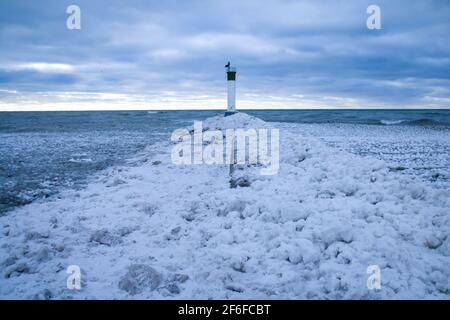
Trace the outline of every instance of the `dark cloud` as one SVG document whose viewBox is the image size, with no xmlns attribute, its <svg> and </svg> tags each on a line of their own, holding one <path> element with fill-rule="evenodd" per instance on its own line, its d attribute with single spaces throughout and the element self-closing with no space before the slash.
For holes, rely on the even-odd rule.
<svg viewBox="0 0 450 320">
<path fill-rule="evenodd" d="M 77 75 L 72 74 L 58 73 L 53 73 L 39 72 L 31 70 L 21 70 L 17 71 L 1 70 L 0 68 L 0 84 L 10 84 L 12 83 L 32 88 L 41 86 L 41 89 L 47 89 L 46 84 L 52 85 L 52 86 L 56 85 L 60 86 L 69 85 L 76 83 L 77 79 Z"/>
<path fill-rule="evenodd" d="M 249 107 L 411 107 L 449 107 L 450 47 L 450 4 L 447 0 L 417 1 L 374 1 L 381 7 L 382 30 L 373 31 L 366 28 L 366 9 L 373 1 L 346 1 L 342 0 L 302 1 L 272 0 L 218 1 L 121 1 L 1 0 L 0 5 L 0 81 L 0 104 L 19 103 L 31 94 L 37 104 L 50 102 L 49 94 L 39 95 L 43 92 L 63 92 L 70 96 L 70 92 L 84 92 L 94 105 L 103 95 L 88 95 L 92 92 L 124 94 L 130 102 L 165 107 L 168 101 L 179 102 L 185 107 L 219 107 L 224 104 L 224 62 L 231 60 L 238 66 L 239 78 L 238 94 L 243 105 Z M 66 7 L 74 3 L 81 7 L 82 29 L 71 31 L 66 28 Z M 205 97 L 198 105 L 196 97 Z"/>
</svg>

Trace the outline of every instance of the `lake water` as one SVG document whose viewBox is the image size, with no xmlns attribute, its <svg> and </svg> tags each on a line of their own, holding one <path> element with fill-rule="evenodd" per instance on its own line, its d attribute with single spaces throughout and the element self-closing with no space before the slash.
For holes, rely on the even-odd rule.
<svg viewBox="0 0 450 320">
<path fill-rule="evenodd" d="M 149 145 L 170 137 L 171 132 L 175 129 L 192 125 L 193 121 L 224 113 L 217 111 L 124 111 L 92 112 L 0 112 L 0 214 L 7 212 L 15 207 L 29 203 L 36 199 L 41 199 L 54 195 L 61 187 L 82 188 L 91 174 L 113 165 L 123 164 L 125 160 Z M 441 136 L 450 132 L 450 110 L 254 110 L 245 112 L 267 121 L 297 123 L 333 125 L 372 125 L 378 128 L 390 128 L 387 134 L 396 137 L 394 132 L 406 128 L 426 128 L 438 132 Z M 448 158 L 448 149 L 439 148 L 442 157 Z M 349 151 L 360 153 L 369 151 L 348 147 Z M 353 129 L 344 131 L 351 135 Z"/>
</svg>

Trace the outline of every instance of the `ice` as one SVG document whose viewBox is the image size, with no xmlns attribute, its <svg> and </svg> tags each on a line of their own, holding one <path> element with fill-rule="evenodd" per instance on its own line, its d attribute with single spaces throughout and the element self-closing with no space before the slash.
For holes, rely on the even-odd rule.
<svg viewBox="0 0 450 320">
<path fill-rule="evenodd" d="M 154 290 L 161 284 L 162 280 L 162 275 L 155 270 L 151 267 L 146 265 L 135 264 L 130 266 L 125 276 L 120 280 L 119 284 L 119 288 L 127 292 L 132 295 L 140 293 L 144 290 Z M 177 291 L 175 287 L 173 287 L 177 285 L 172 284 L 170 288 L 172 292 Z"/>
<path fill-rule="evenodd" d="M 206 119 L 204 128 L 251 128 L 272 127 L 280 129 L 280 170 L 276 176 L 262 176 L 251 167 L 242 169 L 251 181 L 250 185 L 230 187 L 229 165 L 174 165 L 170 156 L 172 144 L 168 141 L 149 146 L 144 154 L 134 157 L 135 166 L 111 167 L 92 177 L 86 187 L 80 190 L 65 190 L 55 197 L 19 208 L 0 218 L 0 298 L 53 299 L 89 299 L 96 298 L 119 299 L 230 299 L 429 299 L 450 299 L 450 216 L 450 192 L 444 180 L 439 183 L 390 168 L 389 160 L 367 154 L 360 155 L 352 153 L 345 141 L 354 146 L 357 139 L 348 137 L 344 127 L 333 128 L 340 136 L 330 134 L 331 126 L 275 123 L 269 124 L 243 113 L 231 116 Z M 68 265 L 77 265 L 81 267 L 82 290 L 71 290 L 66 287 Z M 381 271 L 381 289 L 373 291 L 367 288 L 367 267 L 377 264 Z M 388 136 L 367 138 L 374 145 Z M 394 125 L 383 130 L 397 130 Z"/>
</svg>

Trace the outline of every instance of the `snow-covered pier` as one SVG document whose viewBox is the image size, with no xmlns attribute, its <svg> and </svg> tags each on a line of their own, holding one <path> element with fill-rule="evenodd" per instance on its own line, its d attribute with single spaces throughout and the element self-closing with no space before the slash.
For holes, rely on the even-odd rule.
<svg viewBox="0 0 450 320">
<path fill-rule="evenodd" d="M 230 116 L 210 118 L 204 121 L 204 127 L 221 129 L 232 128 L 262 128 L 275 127 L 280 130 L 280 161 L 278 175 L 261 175 L 251 166 L 243 170 L 249 185 L 230 187 L 229 165 L 176 165 L 171 160 L 171 142 L 154 145 L 132 160 L 134 166 L 112 167 L 95 176 L 85 189 L 79 191 L 67 190 L 54 197 L 19 208 L 0 218 L 0 295 L 4 298 L 48 298 L 65 299 L 103 298 L 156 299 L 161 298 L 194 299 L 202 298 L 311 299 L 449 298 L 450 258 L 449 220 L 450 192 L 394 171 L 383 161 L 338 150 L 313 137 L 302 137 L 301 124 L 266 123 L 241 112 Z M 81 269 L 81 290 L 67 289 L 67 268 L 75 264 Z M 381 290 L 367 289 L 367 267 L 378 265 L 381 272 Z"/>
</svg>

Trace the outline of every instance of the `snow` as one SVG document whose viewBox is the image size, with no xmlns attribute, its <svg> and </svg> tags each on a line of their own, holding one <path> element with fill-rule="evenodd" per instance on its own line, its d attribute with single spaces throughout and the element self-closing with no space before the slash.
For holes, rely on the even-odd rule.
<svg viewBox="0 0 450 320">
<path fill-rule="evenodd" d="M 450 250 L 449 225 L 450 190 L 392 169 L 387 162 L 373 157 L 356 155 L 305 132 L 308 126 L 300 124 L 266 123 L 241 112 L 231 116 L 205 119 L 203 128 L 280 128 L 280 166 L 278 174 L 264 177 L 253 167 L 240 168 L 251 183 L 248 187 L 230 188 L 229 165 L 172 165 L 170 141 L 153 145 L 129 161 L 135 166 L 110 167 L 93 177 L 87 187 L 81 190 L 67 190 L 44 201 L 32 203 L 0 217 L 0 298 L 101 299 L 425 299 L 450 299 Z M 81 291 L 66 288 L 67 269 L 71 264 L 81 267 Z M 381 270 L 381 290 L 367 289 L 367 267 L 377 264 Z"/>
</svg>

